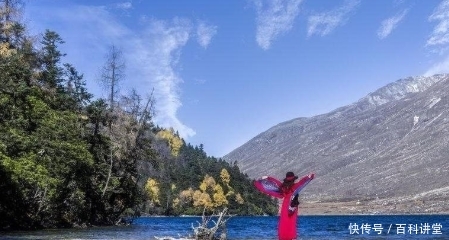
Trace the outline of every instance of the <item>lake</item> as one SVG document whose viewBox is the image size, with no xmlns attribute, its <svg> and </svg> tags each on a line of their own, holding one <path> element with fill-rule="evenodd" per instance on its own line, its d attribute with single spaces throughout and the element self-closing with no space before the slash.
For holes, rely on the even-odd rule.
<svg viewBox="0 0 449 240">
<path fill-rule="evenodd" d="M 321 239 L 449 239 L 449 215 L 351 215 L 349 216 L 300 216 L 298 220 L 298 232 L 303 240 Z M 142 217 L 136 219 L 130 226 L 97 227 L 82 229 L 64 229 L 23 232 L 0 233 L 0 239 L 11 240 L 34 239 L 32 240 L 63 239 L 81 240 L 88 239 L 143 240 L 154 240 L 158 237 L 171 237 L 175 239 L 181 239 L 193 234 L 192 225 L 197 227 L 201 217 Z M 235 217 L 230 218 L 227 224 L 228 239 L 242 239 L 249 240 L 254 239 L 277 240 L 277 217 Z"/>
</svg>

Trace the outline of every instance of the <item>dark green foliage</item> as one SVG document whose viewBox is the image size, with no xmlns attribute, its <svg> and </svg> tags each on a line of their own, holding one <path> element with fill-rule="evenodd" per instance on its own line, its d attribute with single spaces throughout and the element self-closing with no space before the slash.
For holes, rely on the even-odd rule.
<svg viewBox="0 0 449 240">
<path fill-rule="evenodd" d="M 87 91 L 82 77 L 72 65 L 60 63 L 62 55 L 58 50 L 58 44 L 64 43 L 56 32 L 47 31 L 43 38 L 41 51 L 35 52 L 29 41 L 9 43 L 2 41 L 0 61 L 0 155 L 1 190 L 4 197 L 0 198 L 1 229 L 10 229 L 73 226 L 87 224 L 112 224 L 118 221 L 124 209 L 135 206 L 140 197 L 137 182 L 137 172 L 135 160 L 130 154 L 131 148 L 124 148 L 120 155 L 125 156 L 113 165 L 105 164 L 106 152 L 111 149 L 111 141 L 109 135 L 104 131 L 104 127 L 112 118 L 112 114 L 107 114 L 107 106 L 100 100 L 89 105 L 91 95 Z M 112 180 L 109 189 L 105 184 L 106 174 L 110 174 Z M 19 39 L 27 39 L 23 36 Z"/>
<path fill-rule="evenodd" d="M 81 113 L 84 108 L 89 102 L 92 97 L 92 94 L 88 93 L 85 82 L 82 74 L 80 75 L 76 69 L 70 64 L 64 64 L 65 69 L 64 70 L 64 74 L 66 78 L 65 87 L 64 101 L 64 105 L 69 109 Z"/>
</svg>

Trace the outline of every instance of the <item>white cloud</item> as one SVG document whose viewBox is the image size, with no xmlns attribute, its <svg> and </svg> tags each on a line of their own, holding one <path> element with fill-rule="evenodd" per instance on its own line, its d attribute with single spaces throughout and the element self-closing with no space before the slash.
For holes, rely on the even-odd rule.
<svg viewBox="0 0 449 240">
<path fill-rule="evenodd" d="M 438 22 L 433 31 L 431 35 L 427 41 L 426 46 L 435 47 L 445 47 L 449 42 L 449 0 L 442 1 L 429 18 L 429 21 L 434 22 Z"/>
<path fill-rule="evenodd" d="M 115 7 L 119 9 L 126 10 L 128 10 L 132 8 L 132 2 L 121 2 L 123 3 L 119 3 L 115 4 Z"/>
<path fill-rule="evenodd" d="M 178 109 L 182 106 L 180 95 L 180 85 L 183 81 L 176 71 L 181 53 L 182 49 L 191 37 L 193 26 L 189 20 L 177 18 L 171 21 L 151 20 L 143 36 L 131 44 L 135 47 L 134 51 L 129 56 L 135 58 L 134 67 L 136 71 L 140 71 L 140 76 L 145 79 L 144 84 L 152 87 L 154 86 L 156 98 L 156 109 L 157 113 L 155 121 L 163 127 L 172 127 L 179 132 L 184 139 L 195 135 L 195 131 L 181 122 L 177 116 Z"/>
<path fill-rule="evenodd" d="M 98 38 L 107 38 L 118 39 L 126 35 L 130 34 L 129 30 L 124 26 L 115 20 L 112 14 L 110 14 L 106 7 L 100 6 L 96 7 L 79 6 L 68 9 L 58 9 L 52 14 L 46 16 L 55 16 L 61 20 L 62 31 L 63 32 L 69 35 L 75 35 L 78 33 L 82 33 L 83 39 L 79 40 L 85 40 L 86 34 L 94 42 L 98 42 Z M 45 24 L 51 25 L 54 20 L 50 17 L 49 22 Z M 71 27 L 67 29 L 62 26 L 62 25 L 69 25 Z M 68 24 L 74 24 L 71 26 Z"/>
<path fill-rule="evenodd" d="M 408 12 L 408 9 L 406 9 L 394 16 L 382 21 L 380 28 L 379 28 L 377 33 L 379 38 L 382 39 L 386 38 L 398 25 L 403 18 L 405 17 Z"/>
<path fill-rule="evenodd" d="M 348 19 L 348 15 L 355 10 L 360 3 L 360 0 L 347 0 L 343 6 L 333 10 L 323 13 L 313 15 L 308 18 L 308 31 L 307 36 L 309 37 L 315 34 L 317 35 L 324 36 L 332 32 L 336 28 L 345 24 Z"/>
<path fill-rule="evenodd" d="M 436 53 L 443 57 L 442 61 L 437 62 L 426 71 L 425 75 L 429 76 L 440 73 L 449 73 L 449 56 L 447 53 L 449 49 L 449 0 L 444 0 L 438 5 L 429 18 L 429 22 L 437 22 L 437 24 L 434 28 L 431 34 L 426 43 L 426 47 L 429 47 L 432 53 Z M 444 53 L 446 55 L 444 58 Z"/>
<path fill-rule="evenodd" d="M 209 25 L 206 23 L 202 21 L 199 21 L 197 28 L 197 33 L 196 31 L 197 36 L 197 40 L 200 45 L 204 48 L 207 48 L 210 43 L 212 38 L 217 32 L 217 26 Z"/>
<path fill-rule="evenodd" d="M 290 31 L 293 25 L 295 19 L 299 13 L 299 6 L 302 0 L 254 0 L 256 11 L 257 18 L 256 20 L 257 24 L 256 41 L 260 47 L 266 50 L 270 48 L 272 42 L 280 35 Z"/>
</svg>

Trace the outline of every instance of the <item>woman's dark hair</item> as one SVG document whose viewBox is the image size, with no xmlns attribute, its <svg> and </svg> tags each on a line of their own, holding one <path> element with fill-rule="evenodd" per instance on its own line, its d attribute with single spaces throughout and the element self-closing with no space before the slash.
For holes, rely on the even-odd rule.
<svg viewBox="0 0 449 240">
<path fill-rule="evenodd" d="M 294 185 L 294 181 L 299 178 L 292 172 L 287 172 L 283 182 L 281 186 L 281 192 L 283 193 L 287 193 L 292 192 L 292 186 Z"/>
<path fill-rule="evenodd" d="M 284 180 L 284 181 L 281 186 L 281 189 L 282 193 L 287 193 L 291 191 L 293 189 L 291 189 L 294 184 L 294 179 L 292 180 Z"/>
</svg>

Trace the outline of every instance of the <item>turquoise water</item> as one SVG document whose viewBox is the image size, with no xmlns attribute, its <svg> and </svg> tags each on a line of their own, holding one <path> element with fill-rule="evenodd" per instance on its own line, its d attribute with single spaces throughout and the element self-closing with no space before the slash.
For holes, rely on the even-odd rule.
<svg viewBox="0 0 449 240">
<path fill-rule="evenodd" d="M 353 215 L 351 216 L 300 216 L 298 220 L 298 232 L 303 240 L 319 239 L 449 239 L 449 215 L 369 215 L 363 216 Z M 187 237 L 193 233 L 192 225 L 197 227 L 202 218 L 196 217 L 143 217 L 135 220 L 131 226 L 97 227 L 85 229 L 69 229 L 47 230 L 27 232 L 0 233 L 0 239 L 10 240 L 41 239 L 63 239 L 82 240 L 86 239 L 145 240 L 154 240 L 158 237 L 170 237 L 176 239 Z M 276 240 L 277 217 L 232 217 L 227 224 L 228 240 L 249 239 L 257 239 Z"/>
</svg>

